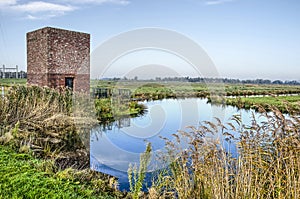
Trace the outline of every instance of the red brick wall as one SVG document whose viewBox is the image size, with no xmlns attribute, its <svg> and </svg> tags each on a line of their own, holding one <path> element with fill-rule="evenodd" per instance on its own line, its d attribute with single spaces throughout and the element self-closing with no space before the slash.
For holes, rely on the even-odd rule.
<svg viewBox="0 0 300 199">
<path fill-rule="evenodd" d="M 47 27 L 39 30 L 27 33 L 27 58 L 28 84 L 36 84 L 42 86 L 46 85 L 50 87 L 56 88 L 61 86 L 65 86 L 65 77 L 74 77 L 74 91 L 89 93 L 90 83 L 90 36 L 89 34 L 53 28 Z"/>
<path fill-rule="evenodd" d="M 46 35 L 46 30 L 41 29 L 27 34 L 27 70 L 28 74 L 27 78 L 28 78 L 27 82 L 30 84 L 34 84 L 42 86 L 47 86 L 48 84 L 47 72 L 48 68 L 47 63 L 48 65 L 47 59 L 48 59 L 47 55 L 47 51 L 48 41 Z"/>
</svg>

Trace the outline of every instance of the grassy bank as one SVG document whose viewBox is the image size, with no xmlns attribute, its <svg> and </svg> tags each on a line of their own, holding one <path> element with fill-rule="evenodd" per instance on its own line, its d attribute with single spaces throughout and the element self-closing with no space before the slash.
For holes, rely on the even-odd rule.
<svg viewBox="0 0 300 199">
<path fill-rule="evenodd" d="M 227 98 L 226 100 L 226 104 L 229 105 L 236 106 L 240 108 L 248 109 L 253 108 L 251 109 L 259 110 L 260 107 L 263 107 L 265 110 L 270 111 L 272 110 L 272 106 L 275 107 L 280 110 L 280 111 L 285 113 L 292 112 L 300 113 L 300 95 L 296 96 L 282 96 L 274 97 L 276 96 L 254 97 L 234 98 Z"/>
<path fill-rule="evenodd" d="M 105 196 L 124 197 L 127 193 L 120 193 L 116 188 L 116 180 L 110 176 L 89 170 L 89 139 L 90 129 L 95 125 L 99 123 L 95 115 L 90 115 L 99 107 L 103 107 L 118 111 L 112 117 L 136 114 L 140 113 L 140 108 L 136 102 L 123 103 L 118 109 L 113 109 L 110 100 L 104 102 L 103 99 L 96 101 L 100 104 L 93 106 L 84 96 L 78 95 L 67 90 L 62 90 L 58 91 L 53 89 L 34 86 L 11 86 L 4 98 L 0 97 L 0 159 L 2 168 L 0 170 L 3 179 L 0 183 L 1 189 L 0 196 L 8 195 L 8 198 L 15 197 L 21 197 L 21 194 L 26 191 L 29 194 L 24 196 L 30 198 L 93 198 Z M 104 112 L 99 112 L 100 115 L 104 115 Z M 76 101 L 74 101 L 74 95 L 76 95 Z M 40 171 L 36 169 L 44 168 Z M 64 191 L 69 187 L 69 191 Z M 114 112 L 107 111 L 111 114 Z"/>
<path fill-rule="evenodd" d="M 109 183 L 97 178 L 97 174 L 87 171 L 78 171 L 70 169 L 59 171 L 55 171 L 54 165 L 49 161 L 38 160 L 28 154 L 22 153 L 17 153 L 10 148 L 0 145 L 0 198 L 76 198 L 119 198 L 123 194 L 115 190 L 112 183 L 110 188 L 108 185 Z"/>
<path fill-rule="evenodd" d="M 89 170 L 89 128 L 98 123 L 98 121 L 89 115 L 89 106 L 76 106 L 87 102 L 84 97 L 79 96 L 74 104 L 73 98 L 74 94 L 66 90 L 59 91 L 48 88 L 44 88 L 33 86 L 12 86 L 6 94 L 4 98 L 0 97 L 0 172 L 1 176 L 0 185 L 1 188 L 0 193 L 1 198 L 93 198 L 111 196 L 116 196 L 120 197 L 123 195 L 115 189 L 116 181 L 110 176 Z"/>
<path fill-rule="evenodd" d="M 97 119 L 101 122 L 107 122 L 107 121 L 111 122 L 123 117 L 135 117 L 139 115 L 141 115 L 146 111 L 146 107 L 142 104 L 140 104 L 135 101 L 118 102 L 114 102 L 111 98 L 106 98 L 102 99 L 95 99 L 95 107 Z"/>
</svg>

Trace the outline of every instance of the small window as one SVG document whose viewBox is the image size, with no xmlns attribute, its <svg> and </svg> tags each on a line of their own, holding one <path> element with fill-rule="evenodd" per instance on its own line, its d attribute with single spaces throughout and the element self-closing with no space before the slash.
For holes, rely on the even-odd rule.
<svg viewBox="0 0 300 199">
<path fill-rule="evenodd" d="M 74 78 L 72 77 L 66 77 L 65 80 L 65 87 L 70 89 L 73 90 Z"/>
</svg>

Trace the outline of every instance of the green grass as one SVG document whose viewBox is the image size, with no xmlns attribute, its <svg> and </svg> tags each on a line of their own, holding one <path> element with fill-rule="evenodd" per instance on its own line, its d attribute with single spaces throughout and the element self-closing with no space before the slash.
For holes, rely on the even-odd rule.
<svg viewBox="0 0 300 199">
<path fill-rule="evenodd" d="M 115 198 L 106 193 L 97 193 L 93 187 L 95 186 L 86 182 L 82 182 L 78 180 L 66 177 L 66 175 L 61 175 L 67 172 L 62 172 L 54 174 L 52 172 L 48 172 L 43 169 L 46 161 L 41 161 L 34 158 L 30 155 L 21 153 L 17 153 L 7 147 L 0 145 L 0 198 L 71 198 Z"/>
<path fill-rule="evenodd" d="M 270 110 L 270 106 L 273 106 L 277 108 L 282 112 L 286 113 L 290 110 L 295 111 L 299 113 L 300 111 L 300 95 L 296 95 L 298 96 L 282 96 L 276 97 L 272 96 L 258 97 L 254 97 L 234 98 L 226 99 L 226 104 L 236 106 L 240 108 L 250 109 L 251 108 L 259 110 L 259 106 L 265 108 L 266 110 Z"/>
<path fill-rule="evenodd" d="M 143 81 L 139 82 L 121 81 L 109 81 L 95 80 L 91 80 L 91 88 L 99 87 L 102 88 L 108 88 L 112 89 L 114 88 L 123 89 L 125 88 L 131 90 L 132 96 L 130 96 L 139 100 L 149 100 L 147 99 L 157 100 L 166 98 L 187 97 L 205 97 L 209 94 L 208 91 L 207 85 L 203 84 L 184 82 L 151 82 Z"/>
<path fill-rule="evenodd" d="M 0 79 L 0 86 L 10 86 L 14 84 L 20 85 L 18 84 L 22 85 L 26 84 L 27 80 L 28 79 L 17 79 L 13 78 L 11 79 Z"/>
<path fill-rule="evenodd" d="M 119 81 L 97 80 L 91 80 L 91 88 L 99 87 L 104 88 L 125 88 L 130 89 L 132 93 L 134 98 L 149 99 L 159 99 L 177 97 L 208 97 L 210 93 L 207 85 L 203 83 L 179 82 L 162 82 L 140 81 Z M 224 86 L 225 91 L 227 96 L 239 96 L 254 95 L 285 94 L 300 93 L 300 86 L 288 85 L 272 85 L 240 84 L 215 84 L 213 89 L 219 89 Z M 27 80 L 25 79 L 0 79 L 0 86 L 5 86 L 5 90 L 13 84 L 22 85 L 26 84 Z M 212 86 L 210 84 L 210 89 Z"/>
<path fill-rule="evenodd" d="M 91 88 L 99 87 L 104 88 L 123 88 L 130 89 L 132 93 L 132 97 L 143 100 L 148 99 L 156 100 L 158 99 L 171 98 L 178 97 L 176 98 L 185 97 L 209 97 L 211 92 L 219 92 L 223 90 L 224 94 L 228 96 L 237 96 L 260 95 L 268 95 L 291 94 L 300 94 L 300 86 L 286 85 L 266 85 L 244 84 L 210 84 L 209 86 L 203 83 L 179 82 L 166 82 L 136 81 L 115 81 L 95 80 L 91 80 Z"/>
<path fill-rule="evenodd" d="M 146 109 L 146 107 L 145 106 L 134 101 L 116 102 L 110 98 L 105 98 L 101 99 L 95 99 L 95 109 L 97 118 L 100 122 L 113 121 L 119 118 L 124 117 L 134 117 L 144 113 Z"/>
<path fill-rule="evenodd" d="M 14 85 L 25 85 L 27 83 L 27 79 L 17 79 L 14 78 L 10 79 L 0 79 L 0 95 L 2 92 L 2 87 L 4 88 L 4 92 L 7 93 L 9 88 Z"/>
<path fill-rule="evenodd" d="M 258 95 L 268 95 L 291 94 L 295 94 L 300 93 L 300 86 L 286 85 L 265 85 L 245 84 L 229 84 L 225 86 L 226 95 L 229 96 L 239 96 Z"/>
</svg>

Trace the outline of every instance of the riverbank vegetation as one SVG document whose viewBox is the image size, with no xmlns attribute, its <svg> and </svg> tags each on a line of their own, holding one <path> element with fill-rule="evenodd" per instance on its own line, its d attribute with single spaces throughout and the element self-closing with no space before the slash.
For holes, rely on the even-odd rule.
<svg viewBox="0 0 300 199">
<path fill-rule="evenodd" d="M 139 102 L 127 100 L 122 102 L 115 102 L 113 98 L 103 98 L 101 99 L 95 99 L 95 106 L 96 116 L 99 121 L 103 123 L 107 122 L 111 122 L 119 119 L 125 117 L 136 117 L 145 113 L 147 108 L 142 104 L 137 103 Z"/>
<path fill-rule="evenodd" d="M 272 110 L 272 107 L 276 107 L 279 110 L 284 113 L 300 113 L 300 95 L 296 95 L 298 96 L 276 96 L 256 97 L 252 97 L 232 98 L 227 98 L 226 101 L 226 105 L 236 106 L 240 108 L 247 109 L 253 109 L 259 111 L 262 106 L 265 110 L 270 111 Z"/>
<path fill-rule="evenodd" d="M 164 161 L 170 163 L 165 171 L 160 171 L 158 176 L 154 180 L 151 188 L 149 188 L 149 194 L 150 198 L 224 198 L 232 199 L 245 198 L 251 199 L 264 198 L 270 199 L 277 198 L 281 199 L 290 198 L 300 198 L 300 123 L 299 116 L 285 116 L 277 109 L 273 109 L 271 113 L 263 112 L 257 117 L 253 115 L 252 120 L 250 124 L 245 124 L 242 120 L 240 115 L 234 115 L 228 123 L 223 124 L 217 119 L 213 122 L 205 122 L 198 127 L 191 127 L 186 131 L 181 131 L 175 135 L 173 140 L 166 139 L 166 149 L 168 151 L 159 158 Z M 238 154 L 231 153 L 225 146 L 236 145 Z M 220 137 L 216 136 L 221 133 Z"/>
<path fill-rule="evenodd" d="M 95 124 L 94 120 L 86 115 L 81 114 L 77 117 L 74 113 L 75 109 L 72 105 L 72 95 L 70 91 L 66 90 L 62 90 L 61 92 L 48 88 L 43 88 L 35 86 L 13 86 L 4 97 L 0 99 L 0 123 L 1 129 L 4 134 L 0 136 L 0 143 L 9 144 L 23 151 L 32 150 L 36 156 L 45 157 L 49 157 L 58 152 L 66 152 L 80 150 L 85 147 L 82 141 L 82 133 L 79 127 L 83 125 L 86 126 L 91 126 Z"/>
<path fill-rule="evenodd" d="M 1 194 L 5 198 L 12 198 L 5 196 L 22 197 L 23 191 L 28 190 L 28 198 L 39 198 L 47 197 L 57 193 L 62 198 L 66 197 L 71 198 L 92 196 L 94 192 L 98 196 L 105 195 L 107 189 L 110 190 L 106 195 L 114 195 L 120 193 L 115 189 L 111 189 L 110 182 L 115 181 L 113 177 L 107 175 L 91 173 L 89 169 L 89 129 L 99 122 L 86 113 L 89 106 L 78 107 L 74 105 L 86 102 L 78 100 L 74 102 L 72 93 L 67 90 L 63 90 L 59 91 L 48 88 L 43 88 L 35 86 L 12 86 L 4 97 L 0 97 L 0 136 L 1 166 L 0 170 L 3 181 L 0 182 L 1 190 Z M 46 169 L 54 172 L 44 174 L 45 171 L 38 172 L 36 167 L 41 167 L 40 161 L 48 165 Z M 70 176 L 62 179 L 54 177 L 57 175 Z M 89 187 L 86 191 L 80 189 L 85 189 L 85 185 L 81 186 L 82 183 Z M 73 180 L 77 175 L 80 179 Z M 69 185 L 70 191 L 65 191 Z M 95 184 L 88 184 L 94 180 Z M 96 179 L 91 177 L 96 175 Z M 50 195 L 44 193 L 48 191 Z M 19 156 L 16 152 L 20 152 Z M 50 191 L 53 187 L 54 191 Z"/>
<path fill-rule="evenodd" d="M 88 166 L 89 162 L 89 158 L 86 150 L 89 146 L 89 130 L 95 125 L 101 122 L 110 121 L 123 117 L 135 116 L 141 114 L 145 111 L 146 107 L 135 102 L 131 101 L 114 103 L 112 99 L 95 99 L 94 105 L 87 99 L 83 96 L 77 95 L 75 100 L 75 94 L 68 90 L 64 90 L 58 91 L 53 89 L 34 86 L 23 86 L 12 86 L 5 96 L 0 98 L 0 143 L 5 144 L 9 144 L 18 150 L 23 151 L 32 151 L 36 157 L 42 157 L 42 158 L 63 156 L 76 156 L 82 158 L 81 164 Z"/>
<path fill-rule="evenodd" d="M 130 169 L 133 182 L 139 183 L 131 183 L 132 197 L 159 198 L 250 198 L 300 198 L 300 139 L 299 96 L 270 97 L 266 96 L 262 98 L 232 98 L 232 103 L 236 100 L 236 105 L 242 108 L 257 107 L 260 111 L 260 116 L 252 116 L 250 125 L 243 122 L 241 115 L 234 115 L 229 122 L 223 123 L 219 120 L 205 122 L 196 127 L 191 127 L 174 135 L 174 140 L 166 140 L 166 154 L 159 157 L 168 166 L 166 170 L 160 170 L 146 194 L 140 194 L 145 167 L 141 171 Z M 0 197 L 7 198 L 21 197 L 34 198 L 45 197 L 72 198 L 131 197 L 125 193 L 120 192 L 116 189 L 117 183 L 113 177 L 91 171 L 87 168 L 89 163 L 87 145 L 89 130 L 85 127 L 91 127 L 101 120 L 114 117 L 139 113 L 141 109 L 137 104 L 130 101 L 118 106 L 112 106 L 114 99 L 95 99 L 95 107 L 83 106 L 94 111 L 82 110 L 73 104 L 86 103 L 78 100 L 74 103 L 72 95 L 68 90 L 57 91 L 47 88 L 21 86 L 11 86 L 4 98 L 0 97 L 0 173 L 2 177 L 0 181 Z M 203 94 L 208 95 L 207 87 L 203 84 L 185 84 L 179 83 L 172 86 L 162 82 L 158 83 L 137 84 L 127 83 L 121 86 L 131 89 L 134 98 L 154 99 L 183 96 L 190 96 Z M 255 94 L 264 92 L 277 95 L 281 92 L 291 93 L 299 91 L 299 87 L 282 85 L 235 85 L 225 86 L 225 91 L 235 93 L 239 96 L 251 92 Z M 238 154 L 231 153 L 226 146 L 236 145 Z M 108 87 L 115 87 L 117 82 L 103 82 Z M 85 112 L 98 114 L 96 120 Z M 182 148 L 182 143 L 188 143 L 188 147 Z M 244 107 L 240 104 L 243 99 L 250 101 L 244 102 Z M 290 113 L 287 117 L 283 112 Z M 279 107 L 294 107 L 284 109 Z"/>
</svg>

